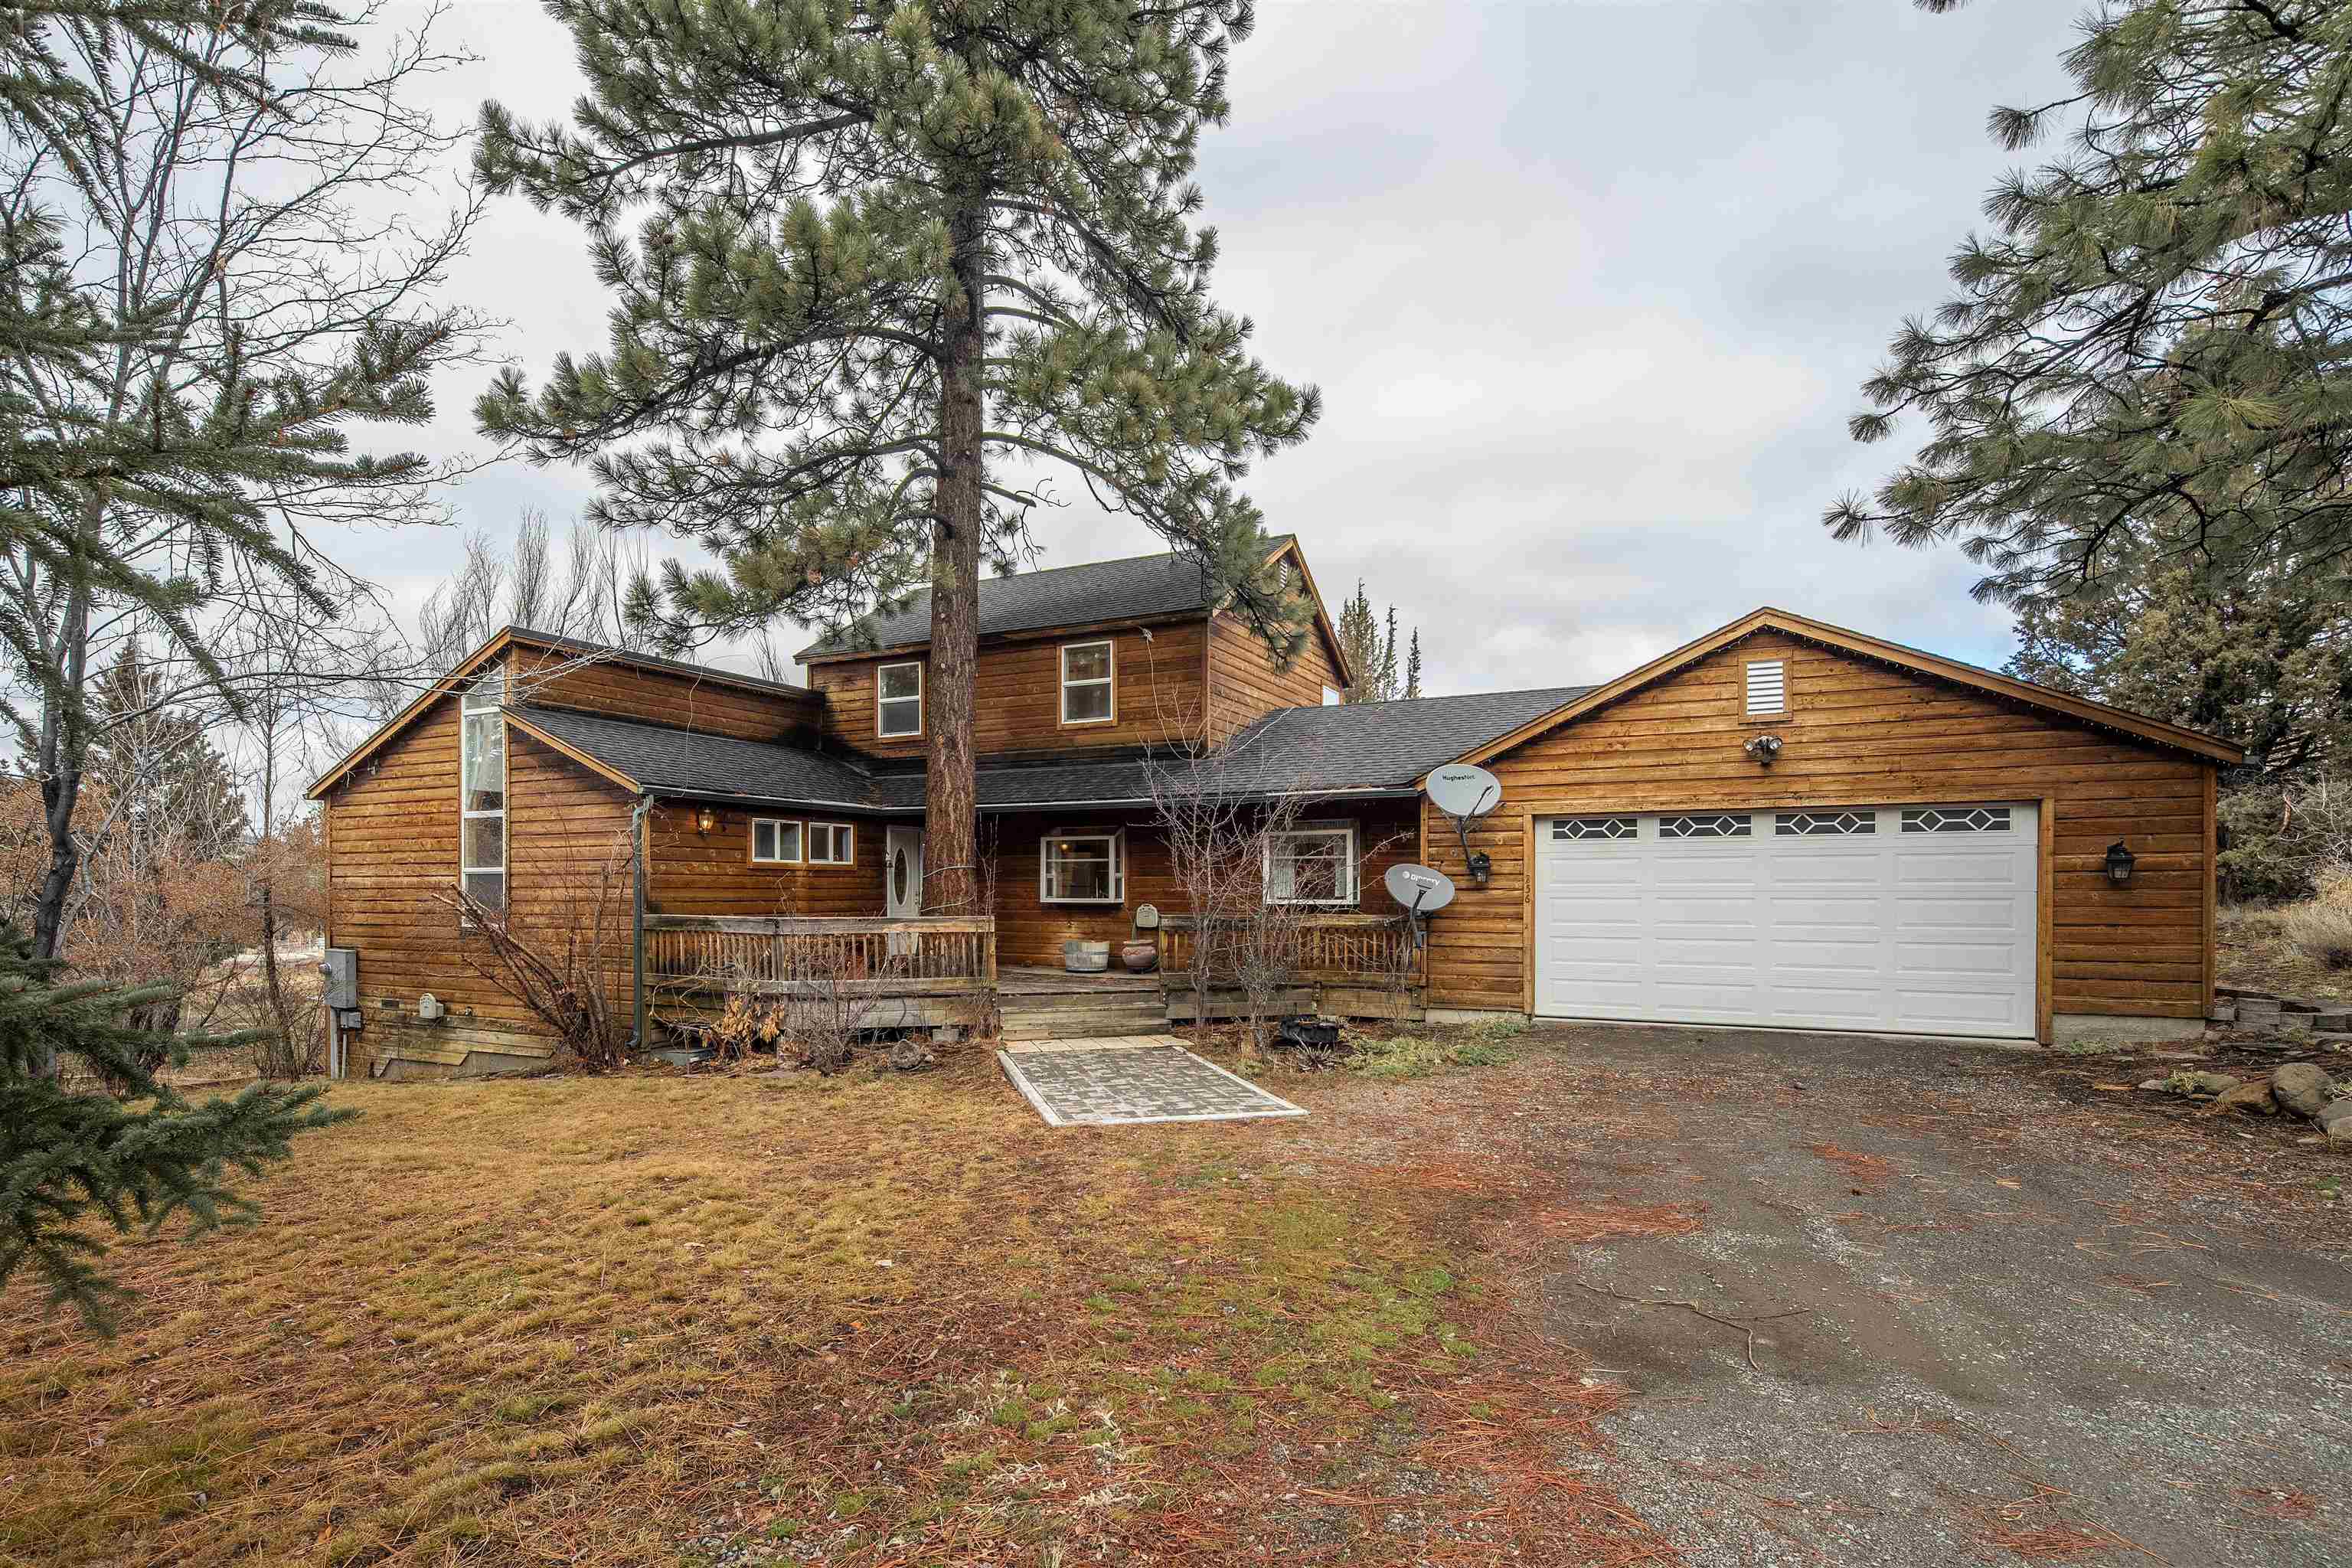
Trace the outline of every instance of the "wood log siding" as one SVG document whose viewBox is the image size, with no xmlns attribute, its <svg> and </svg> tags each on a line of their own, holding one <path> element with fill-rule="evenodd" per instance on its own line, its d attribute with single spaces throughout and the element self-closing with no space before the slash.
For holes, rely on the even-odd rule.
<svg viewBox="0 0 2352 1568">
<path fill-rule="evenodd" d="M 331 846 L 327 920 L 331 942 L 360 950 L 361 1001 L 373 1026 L 389 997 L 411 1018 L 419 995 L 430 990 L 457 1021 L 543 1034 L 535 1018 L 466 963 L 457 916 L 436 896 L 456 887 L 459 845 L 457 699 L 440 700 L 330 794 L 325 805 Z M 507 889 L 509 911 L 519 931 L 551 931 L 568 920 L 615 847 L 625 845 L 633 802 L 625 791 L 511 728 L 508 733 Z M 625 900 L 630 889 L 624 868 L 616 891 Z M 619 920 L 625 951 L 627 917 L 625 901 Z M 626 974 L 614 977 L 625 998 Z"/>
<path fill-rule="evenodd" d="M 1111 746 L 1160 745 L 1198 729 L 1202 710 L 1204 622 L 1181 620 L 1152 625 L 1149 641 L 1134 627 L 1093 632 L 1056 632 L 1045 637 L 992 638 L 982 644 L 975 679 L 974 747 L 978 756 Z M 933 719 L 929 656 L 905 653 L 810 666 L 810 680 L 824 705 L 825 734 L 837 742 L 872 754 L 895 758 L 925 756 Z M 1060 721 L 1060 649 L 1065 643 L 1111 641 L 1115 650 L 1116 721 L 1064 727 Z M 912 737 L 882 738 L 877 731 L 876 672 L 880 665 L 918 661 L 925 666 L 924 731 Z"/>
<path fill-rule="evenodd" d="M 1221 613 L 1211 626 L 1207 651 L 1212 735 L 1222 741 L 1265 713 L 1281 708 L 1320 706 L 1324 687 L 1342 684 L 1337 667 L 1320 635 L 1311 634 L 1306 647 L 1287 668 L 1277 667 L 1266 644 L 1236 617 Z"/>
<path fill-rule="evenodd" d="M 611 661 L 586 662 L 557 651 L 518 647 L 506 655 L 511 700 L 575 710 L 740 739 L 772 742 L 813 739 L 820 724 L 824 700 L 812 690 L 782 691 Z"/>
<path fill-rule="evenodd" d="M 714 808 L 714 826 L 707 835 L 696 830 L 696 804 L 664 800 L 648 815 L 648 909 L 662 915 L 879 917 L 885 912 L 884 821 L 848 815 L 768 809 Z M 853 863 L 848 867 L 755 864 L 750 858 L 750 823 L 755 818 L 849 823 L 854 827 Z"/>
<path fill-rule="evenodd" d="M 1458 901 L 1433 922 L 1431 1005 L 1517 1010 L 1528 1005 L 1526 954 L 1533 931 L 1527 837 L 1532 819 L 1554 815 L 2017 800 L 2045 802 L 2041 930 L 2042 1026 L 2053 1013 L 2200 1017 L 2210 1005 L 2205 917 L 2213 879 L 2211 765 L 2179 752 L 2118 736 L 1773 632 L 1725 647 L 1656 684 L 1487 762 L 1505 786 L 1504 806 L 1471 835 L 1494 863 L 1488 888 L 1469 884 L 1451 826 L 1424 807 L 1428 862 L 1458 879 Z M 1744 715 L 1744 664 L 1769 657 L 1787 660 L 1789 710 L 1766 721 Z M 2139 858 L 2133 884 L 2118 889 L 2104 875 L 2104 849 L 2121 837 Z M 1740 753 L 1745 740 L 1766 731 L 1784 737 L 1786 750 L 1768 771 Z"/>
<path fill-rule="evenodd" d="M 982 845 L 993 847 L 1000 959 L 1009 964 L 1060 966 L 1066 940 L 1120 942 L 1134 935 L 1133 912 L 1139 904 L 1151 903 L 1164 912 L 1186 912 L 1187 898 L 1174 873 L 1165 840 L 1148 812 L 1065 812 L 994 815 L 983 820 Z M 1126 831 L 1126 900 L 1121 905 L 1044 903 L 1038 898 L 1039 843 L 1045 833 L 1061 828 Z M 1354 821 L 1359 832 L 1360 913 L 1387 915 L 1397 909 L 1382 885 L 1386 871 L 1393 864 L 1415 860 L 1420 855 L 1418 817 L 1412 800 L 1354 802 L 1343 806 L 1309 806 L 1302 819 L 1318 822 Z"/>
<path fill-rule="evenodd" d="M 646 922 L 647 982 L 672 990 L 785 994 L 804 986 L 813 967 L 884 994 L 963 994 L 992 986 L 997 976 L 993 921 L 987 917 L 931 917 L 873 920 L 648 916 Z"/>
</svg>

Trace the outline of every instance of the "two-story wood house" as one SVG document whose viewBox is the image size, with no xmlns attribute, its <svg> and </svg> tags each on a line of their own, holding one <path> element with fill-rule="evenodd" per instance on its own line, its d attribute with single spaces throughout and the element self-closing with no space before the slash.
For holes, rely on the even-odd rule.
<svg viewBox="0 0 2352 1568">
<path fill-rule="evenodd" d="M 1128 939 L 1146 904 L 1181 924 L 1186 910 L 1151 801 L 1154 762 L 1203 738 L 1218 749 L 1220 789 L 1244 798 L 1300 797 L 1295 828 L 1269 857 L 1262 896 L 1306 904 L 1329 922 L 1387 925 L 1399 912 L 1381 887 L 1389 865 L 1421 860 L 1456 876 L 1460 896 L 1434 922 L 1415 978 L 1414 1009 L 2047 1039 L 2095 1027 L 2193 1028 L 2211 1000 L 2215 770 L 2239 754 L 2212 738 L 1788 613 L 1761 609 L 1608 683 L 1339 706 L 1350 672 L 1327 615 L 1286 667 L 1213 601 L 1196 562 L 1162 553 L 989 579 L 980 603 L 976 790 L 994 926 L 982 972 L 940 971 L 937 986 L 1060 965 L 1066 941 Z M 929 942 L 923 872 L 929 606 L 921 601 L 805 650 L 805 689 L 509 628 L 317 781 L 330 839 L 330 943 L 357 950 L 362 1026 L 341 1047 L 347 1070 L 488 1071 L 538 1064 L 552 1048 L 535 1019 L 479 974 L 446 889 L 461 884 L 528 931 L 577 925 L 587 883 L 628 879 L 636 961 L 612 983 L 641 996 L 647 946 L 680 954 L 754 916 L 876 942 Z M 1421 793 L 1432 770 L 1461 762 L 1492 769 L 1505 797 L 1467 836 L 1491 868 L 1483 883 L 1467 877 L 1462 839 Z M 1280 538 L 1268 559 L 1316 589 L 1298 543 Z M 977 953 L 948 920 L 940 951 Z"/>
</svg>

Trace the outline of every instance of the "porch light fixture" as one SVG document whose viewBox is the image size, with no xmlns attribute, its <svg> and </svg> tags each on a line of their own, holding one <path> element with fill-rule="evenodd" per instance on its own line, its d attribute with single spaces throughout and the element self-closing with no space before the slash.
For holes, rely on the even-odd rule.
<svg viewBox="0 0 2352 1568">
<path fill-rule="evenodd" d="M 2123 841 L 2118 840 L 2106 849 L 2105 858 L 2105 866 L 2107 877 L 2112 884 L 2119 887 L 2128 884 L 2133 874 L 2136 858 L 2126 847 Z"/>
<path fill-rule="evenodd" d="M 715 811 L 705 805 L 698 810 L 695 819 L 696 829 L 698 835 L 707 836 L 712 831 L 716 824 Z"/>
</svg>

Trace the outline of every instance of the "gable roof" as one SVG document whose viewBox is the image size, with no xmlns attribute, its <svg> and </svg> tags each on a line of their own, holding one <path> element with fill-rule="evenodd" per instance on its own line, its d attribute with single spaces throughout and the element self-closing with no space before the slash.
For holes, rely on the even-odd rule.
<svg viewBox="0 0 2352 1568">
<path fill-rule="evenodd" d="M 1465 752 L 1458 761 L 1478 764 L 1670 676 L 1698 660 L 1759 632 L 1776 631 L 1812 643 L 2067 717 L 2082 723 L 2231 765 L 2243 763 L 2242 748 L 2196 731 L 1940 656 L 1765 605 L 1606 683 L 1586 689 L 1556 709 Z"/>
<path fill-rule="evenodd" d="M 1197 554 L 1171 552 L 982 578 L 979 585 L 978 633 L 981 637 L 1198 613 L 1205 615 L 1217 606 L 1209 577 Z M 902 608 L 867 616 L 840 633 L 808 646 L 796 656 L 804 662 L 861 657 L 927 646 L 930 637 L 930 592 L 927 589 L 915 593 Z M 1270 537 L 1267 563 L 1293 552 L 1315 606 L 1317 623 L 1343 677 L 1353 676 L 1294 535 Z"/>
<path fill-rule="evenodd" d="M 807 689 L 620 647 L 509 625 L 499 629 L 316 779 L 306 792 L 306 798 L 318 799 L 430 707 L 510 647 L 519 647 L 541 648 L 581 658 L 655 669 L 707 683 L 804 699 L 812 696 Z"/>
</svg>

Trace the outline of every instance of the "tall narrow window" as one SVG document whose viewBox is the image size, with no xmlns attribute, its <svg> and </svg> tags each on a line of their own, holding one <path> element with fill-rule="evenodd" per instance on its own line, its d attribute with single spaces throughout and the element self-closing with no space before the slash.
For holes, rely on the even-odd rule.
<svg viewBox="0 0 2352 1568">
<path fill-rule="evenodd" d="M 1116 667 L 1112 642 L 1108 640 L 1065 645 L 1061 649 L 1061 721 L 1064 726 L 1108 722 L 1115 719 L 1114 679 Z"/>
<path fill-rule="evenodd" d="M 506 900 L 506 758 L 502 711 L 503 679 L 494 672 L 476 680 L 461 699 L 461 882 L 466 893 L 488 909 L 503 911 Z"/>
<path fill-rule="evenodd" d="M 877 733 L 883 738 L 919 736 L 923 729 L 922 699 L 923 666 L 918 661 L 879 666 L 877 674 Z"/>
</svg>

